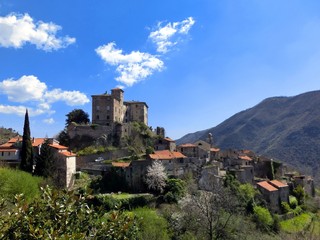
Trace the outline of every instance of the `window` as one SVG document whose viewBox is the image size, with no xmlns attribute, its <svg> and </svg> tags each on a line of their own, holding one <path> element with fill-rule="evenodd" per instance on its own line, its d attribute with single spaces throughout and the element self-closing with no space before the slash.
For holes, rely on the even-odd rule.
<svg viewBox="0 0 320 240">
<path fill-rule="evenodd" d="M 108 112 L 110 110 L 110 106 L 108 106 L 106 108 Z"/>
<path fill-rule="evenodd" d="M 99 120 L 99 115 L 98 116 L 97 114 L 96 119 Z"/>
<path fill-rule="evenodd" d="M 4 152 L 2 152 L 1 155 L 4 156 Z"/>
<path fill-rule="evenodd" d="M 8 156 L 10 156 L 10 152 L 8 152 Z"/>
<path fill-rule="evenodd" d="M 184 159 L 182 157 L 179 161 L 180 163 L 184 163 Z"/>
<path fill-rule="evenodd" d="M 100 111 L 98 110 L 100 110 L 100 106 L 96 106 L 96 110 Z"/>
<path fill-rule="evenodd" d="M 106 117 L 109 121 L 110 117 L 108 114 Z"/>
</svg>

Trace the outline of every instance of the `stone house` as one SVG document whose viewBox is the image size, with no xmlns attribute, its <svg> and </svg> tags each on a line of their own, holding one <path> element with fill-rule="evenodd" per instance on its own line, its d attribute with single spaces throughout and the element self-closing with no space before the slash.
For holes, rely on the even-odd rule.
<svg viewBox="0 0 320 240">
<path fill-rule="evenodd" d="M 262 194 L 264 198 L 267 202 L 271 211 L 275 213 L 280 213 L 281 211 L 281 202 L 288 202 L 289 200 L 289 189 L 288 185 L 277 180 L 273 180 L 271 181 L 262 181 L 257 183 L 257 187 Z"/>
<path fill-rule="evenodd" d="M 60 145 L 59 142 L 52 138 L 49 139 L 49 145 L 53 150 L 55 156 L 57 171 L 57 179 L 59 179 L 59 185 L 66 188 L 69 188 L 73 186 L 76 170 L 76 154 L 69 151 L 67 147 Z M 0 155 L 3 161 L 9 164 L 9 166 L 18 167 L 21 161 L 20 154 L 22 139 L 18 137 L 10 139 L 6 144 L 0 145 Z M 34 163 L 36 158 L 40 153 L 42 144 L 48 139 L 46 138 L 32 138 L 31 142 L 32 142 L 33 151 L 34 155 Z"/>
<path fill-rule="evenodd" d="M 157 139 L 155 143 L 154 144 L 154 148 L 156 151 L 163 150 L 176 151 L 176 145 L 175 141 L 168 137 L 163 138 Z"/>
</svg>

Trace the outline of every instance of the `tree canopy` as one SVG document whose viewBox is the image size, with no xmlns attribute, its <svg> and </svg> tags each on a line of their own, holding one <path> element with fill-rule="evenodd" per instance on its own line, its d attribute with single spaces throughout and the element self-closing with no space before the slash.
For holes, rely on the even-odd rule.
<svg viewBox="0 0 320 240">
<path fill-rule="evenodd" d="M 66 115 L 67 119 L 66 120 L 66 125 L 67 127 L 70 123 L 74 122 L 78 124 L 88 124 L 90 122 L 89 115 L 89 114 L 85 112 L 81 109 L 75 109 L 73 110 L 67 114 Z"/>
<path fill-rule="evenodd" d="M 34 174 L 38 176 L 42 176 L 46 178 L 51 177 L 53 177 L 55 170 L 55 161 L 53 149 L 49 146 L 49 144 L 48 140 L 44 140 L 46 141 L 42 144 L 40 151 L 40 153 L 36 158 L 36 166 L 34 172 Z"/>
</svg>

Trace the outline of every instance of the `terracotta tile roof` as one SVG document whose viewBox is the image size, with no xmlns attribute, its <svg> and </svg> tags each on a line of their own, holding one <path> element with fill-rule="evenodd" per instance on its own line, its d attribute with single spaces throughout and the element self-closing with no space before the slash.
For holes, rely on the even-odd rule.
<svg viewBox="0 0 320 240">
<path fill-rule="evenodd" d="M 21 138 L 19 137 L 13 137 L 15 138 L 11 138 L 7 143 L 13 143 L 17 142 L 17 141 L 22 139 L 22 136 Z"/>
<path fill-rule="evenodd" d="M 111 163 L 113 167 L 129 167 L 129 166 L 131 162 L 113 162 Z"/>
<path fill-rule="evenodd" d="M 8 143 L 10 142 L 0 145 L 0 149 L 3 148 L 11 148 L 13 145 L 13 143 Z"/>
<path fill-rule="evenodd" d="M 14 149 L 6 148 L 8 149 L 2 148 L 4 149 L 0 149 L 0 152 L 17 152 L 18 150 L 19 149 Z"/>
<path fill-rule="evenodd" d="M 165 137 L 164 140 L 171 142 L 175 142 L 175 141 L 168 137 Z"/>
<path fill-rule="evenodd" d="M 62 145 L 56 144 L 49 144 L 50 147 L 61 150 L 66 150 L 69 148 L 67 147 Z"/>
<path fill-rule="evenodd" d="M 174 152 L 167 150 L 163 150 L 159 151 L 155 151 L 154 154 L 149 154 L 149 156 L 151 159 L 158 160 L 156 159 L 163 160 L 168 160 L 180 158 L 186 158 L 186 156 L 179 152 Z"/>
<path fill-rule="evenodd" d="M 33 148 L 34 147 L 38 146 L 42 144 L 43 144 L 46 139 L 47 138 L 32 138 L 31 140 Z"/>
<path fill-rule="evenodd" d="M 243 160 L 249 161 L 253 161 L 251 160 L 253 159 L 245 155 L 240 155 L 239 158 Z"/>
<path fill-rule="evenodd" d="M 71 157 L 76 156 L 76 154 L 69 151 L 62 151 L 64 152 L 59 152 L 59 154 L 61 154 L 67 157 Z"/>
<path fill-rule="evenodd" d="M 220 150 L 220 148 L 210 148 L 210 151 L 213 152 L 219 152 Z"/>
<path fill-rule="evenodd" d="M 277 180 L 273 180 L 269 182 L 271 183 L 269 184 L 271 184 L 276 187 L 278 188 L 283 187 L 287 187 L 288 185 L 281 182 Z"/>
<path fill-rule="evenodd" d="M 266 181 L 261 181 L 263 182 L 258 182 L 257 185 L 265 189 L 270 192 L 279 190 L 273 186 Z"/>
<path fill-rule="evenodd" d="M 197 145 L 189 143 L 184 144 L 177 146 L 179 147 L 197 147 Z"/>
</svg>

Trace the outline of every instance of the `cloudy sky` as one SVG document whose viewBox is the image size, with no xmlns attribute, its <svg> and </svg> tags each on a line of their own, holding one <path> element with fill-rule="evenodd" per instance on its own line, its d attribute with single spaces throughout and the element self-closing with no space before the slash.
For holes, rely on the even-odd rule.
<svg viewBox="0 0 320 240">
<path fill-rule="evenodd" d="M 128 0 L 94 1 L 85 0 L 79 1 L 46 0 L 36 1 L 0 0 L 0 126 L 14 129 L 22 134 L 25 109 L 29 110 L 31 132 L 34 137 L 54 136 L 64 128 L 67 113 L 77 108 L 81 108 L 91 116 L 91 95 L 102 94 L 116 87 L 122 87 L 125 92 L 125 100 L 147 101 L 149 108 L 149 125 L 166 127 L 166 135 L 175 139 L 181 137 L 185 134 L 215 126 L 234 114 L 254 106 L 267 97 L 280 96 L 293 96 L 307 91 L 320 90 L 320 1 L 279 0 L 225 0 L 221 1 L 203 0 L 167 1 Z"/>
</svg>

